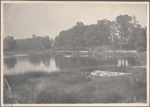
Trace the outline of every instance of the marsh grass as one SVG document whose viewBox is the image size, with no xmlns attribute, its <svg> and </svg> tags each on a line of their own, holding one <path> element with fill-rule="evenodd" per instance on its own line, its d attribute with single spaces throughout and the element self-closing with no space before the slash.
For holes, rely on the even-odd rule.
<svg viewBox="0 0 150 107">
<path fill-rule="evenodd" d="M 132 74 L 128 76 L 108 77 L 95 77 L 89 74 L 94 69 L 85 69 L 83 70 L 75 70 L 69 71 L 55 72 L 49 73 L 51 74 L 40 72 L 30 72 L 23 74 L 16 75 L 6 76 L 5 77 L 8 81 L 12 89 L 13 97 L 19 102 L 17 103 L 26 104 L 31 104 L 38 103 L 42 104 L 53 103 L 53 104 L 60 103 L 114 103 L 130 103 L 141 102 L 145 103 L 146 101 L 146 69 L 129 69 L 129 70 Z"/>
</svg>

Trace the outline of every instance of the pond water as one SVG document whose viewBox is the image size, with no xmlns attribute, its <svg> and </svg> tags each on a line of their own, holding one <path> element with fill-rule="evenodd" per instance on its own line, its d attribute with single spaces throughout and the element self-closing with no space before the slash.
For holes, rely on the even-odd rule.
<svg viewBox="0 0 150 107">
<path fill-rule="evenodd" d="M 97 68 L 102 69 L 107 71 L 108 69 L 114 71 L 113 68 L 120 68 L 122 69 L 127 68 L 133 66 L 138 66 L 141 64 L 133 57 L 128 57 L 118 56 L 114 57 L 110 56 L 90 55 L 71 56 L 71 55 L 69 56 L 61 54 L 57 55 L 58 54 L 53 55 L 49 54 L 39 53 L 37 54 L 27 54 L 9 55 L 4 55 L 4 67 L 3 65 L 4 71 L 4 75 L 14 75 L 22 73 L 34 71 L 37 72 L 49 72 L 47 73 L 53 72 L 57 72 L 63 70 L 69 70 L 87 68 Z"/>
</svg>

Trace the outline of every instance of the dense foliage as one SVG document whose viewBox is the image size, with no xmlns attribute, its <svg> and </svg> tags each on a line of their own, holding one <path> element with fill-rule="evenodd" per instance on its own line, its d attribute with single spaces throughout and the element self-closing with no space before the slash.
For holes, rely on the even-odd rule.
<svg viewBox="0 0 150 107">
<path fill-rule="evenodd" d="M 49 39 L 48 35 L 44 37 L 40 36 L 36 36 L 34 33 L 31 38 L 14 40 L 13 36 L 9 36 L 5 37 L 4 42 L 4 51 L 23 50 L 35 50 L 50 49 L 54 42 L 54 48 L 60 50 L 74 50 L 72 51 L 78 50 L 76 51 L 83 50 L 87 50 L 91 49 L 96 51 L 113 50 L 129 50 L 146 51 L 146 32 L 147 28 L 142 28 L 140 24 L 138 22 L 135 16 L 121 15 L 116 17 L 115 21 L 110 21 L 106 19 L 100 20 L 98 20 L 96 24 L 89 25 L 85 25 L 81 22 L 77 22 L 76 25 L 71 28 L 70 29 L 61 31 L 59 35 L 55 37 L 55 44 L 53 39 Z"/>
<path fill-rule="evenodd" d="M 4 51 L 14 50 L 15 48 L 15 44 L 16 46 L 14 38 L 11 36 L 7 36 L 6 38 L 5 36 L 4 43 Z"/>
<path fill-rule="evenodd" d="M 110 21 L 106 19 L 100 20 L 98 20 L 96 24 L 89 25 L 85 25 L 81 22 L 77 22 L 76 25 L 71 28 L 67 30 L 61 31 L 59 35 L 55 38 L 55 42 L 54 46 L 56 49 L 63 50 L 83 50 L 94 49 L 97 51 L 102 51 L 107 49 L 112 50 L 132 50 L 145 51 L 146 49 L 146 28 L 142 28 L 141 26 L 136 19 L 136 17 L 135 16 L 121 15 L 116 17 L 115 21 Z"/>
<path fill-rule="evenodd" d="M 9 36 L 5 37 L 4 42 L 4 51 L 11 51 L 15 50 L 19 51 L 32 50 L 36 50 L 49 49 L 51 48 L 54 41 L 52 40 L 54 39 L 49 39 L 49 37 L 47 36 L 43 37 L 41 36 L 37 36 L 34 34 L 33 33 L 32 38 L 23 39 L 19 39 L 13 40 L 15 39 L 11 36 Z"/>
</svg>

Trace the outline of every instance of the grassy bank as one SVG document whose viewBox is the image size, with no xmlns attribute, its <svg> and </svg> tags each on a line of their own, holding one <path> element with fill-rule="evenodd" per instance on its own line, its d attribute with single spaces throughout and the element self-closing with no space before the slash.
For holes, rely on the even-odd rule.
<svg viewBox="0 0 150 107">
<path fill-rule="evenodd" d="M 17 102 L 21 104 L 25 104 L 44 103 L 54 103 L 52 104 L 61 103 L 140 103 L 138 102 L 145 103 L 146 101 L 146 69 L 141 69 L 143 68 L 138 69 L 134 68 L 135 69 L 129 69 L 129 70 L 132 74 L 128 76 L 108 77 L 97 77 L 90 75 L 91 71 L 92 70 L 84 70 L 84 72 L 79 70 L 67 71 L 57 72 L 53 72 L 49 74 L 48 73 L 34 72 L 16 75 L 6 76 L 5 77 L 10 85 L 12 92 L 13 98 L 18 101 Z M 10 103 L 6 101 L 5 101 L 4 103 Z"/>
</svg>

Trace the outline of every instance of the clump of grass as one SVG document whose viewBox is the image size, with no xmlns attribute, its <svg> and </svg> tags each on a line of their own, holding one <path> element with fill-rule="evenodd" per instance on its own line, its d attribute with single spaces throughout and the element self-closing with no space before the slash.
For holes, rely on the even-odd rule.
<svg viewBox="0 0 150 107">
<path fill-rule="evenodd" d="M 17 101 L 21 104 L 35 104 L 36 100 L 36 96 L 34 92 L 34 91 L 29 90 L 31 91 L 27 90 L 18 90 L 18 92 L 14 92 L 13 96 L 14 96 Z"/>
<path fill-rule="evenodd" d="M 129 79 L 132 79 L 132 83 L 133 82 L 139 86 L 139 87 L 143 87 L 144 86 L 145 88 L 147 83 L 147 75 L 146 68 L 140 68 L 142 69 L 137 68 L 139 69 L 134 69 L 132 72 L 131 78 Z M 142 85 L 142 86 L 141 86 L 141 85 Z"/>
<path fill-rule="evenodd" d="M 38 93 L 37 99 L 37 103 L 56 103 L 54 104 L 59 103 L 76 103 L 76 100 L 78 100 L 74 95 L 70 94 L 69 94 L 62 92 L 61 93 L 59 92 L 47 93 L 43 92 L 39 94 Z"/>
<path fill-rule="evenodd" d="M 103 98 L 105 99 L 102 99 L 102 102 L 105 103 L 120 103 L 122 101 L 123 97 L 122 95 L 116 92 L 112 93 L 109 93 L 111 94 L 106 97 Z"/>
<path fill-rule="evenodd" d="M 3 83 L 3 103 L 6 104 L 11 104 L 18 103 L 13 96 L 12 93 L 11 89 L 8 88 L 11 88 L 7 85 L 9 84 L 5 82 L 8 80 L 4 80 Z"/>
<path fill-rule="evenodd" d="M 22 84 L 28 83 L 29 80 L 35 78 L 43 77 L 47 76 L 47 73 L 43 72 L 34 72 L 32 71 L 27 73 L 16 75 L 6 75 L 5 77 L 10 85 L 10 88 L 11 86 L 13 90 L 16 86 L 18 86 Z"/>
</svg>

